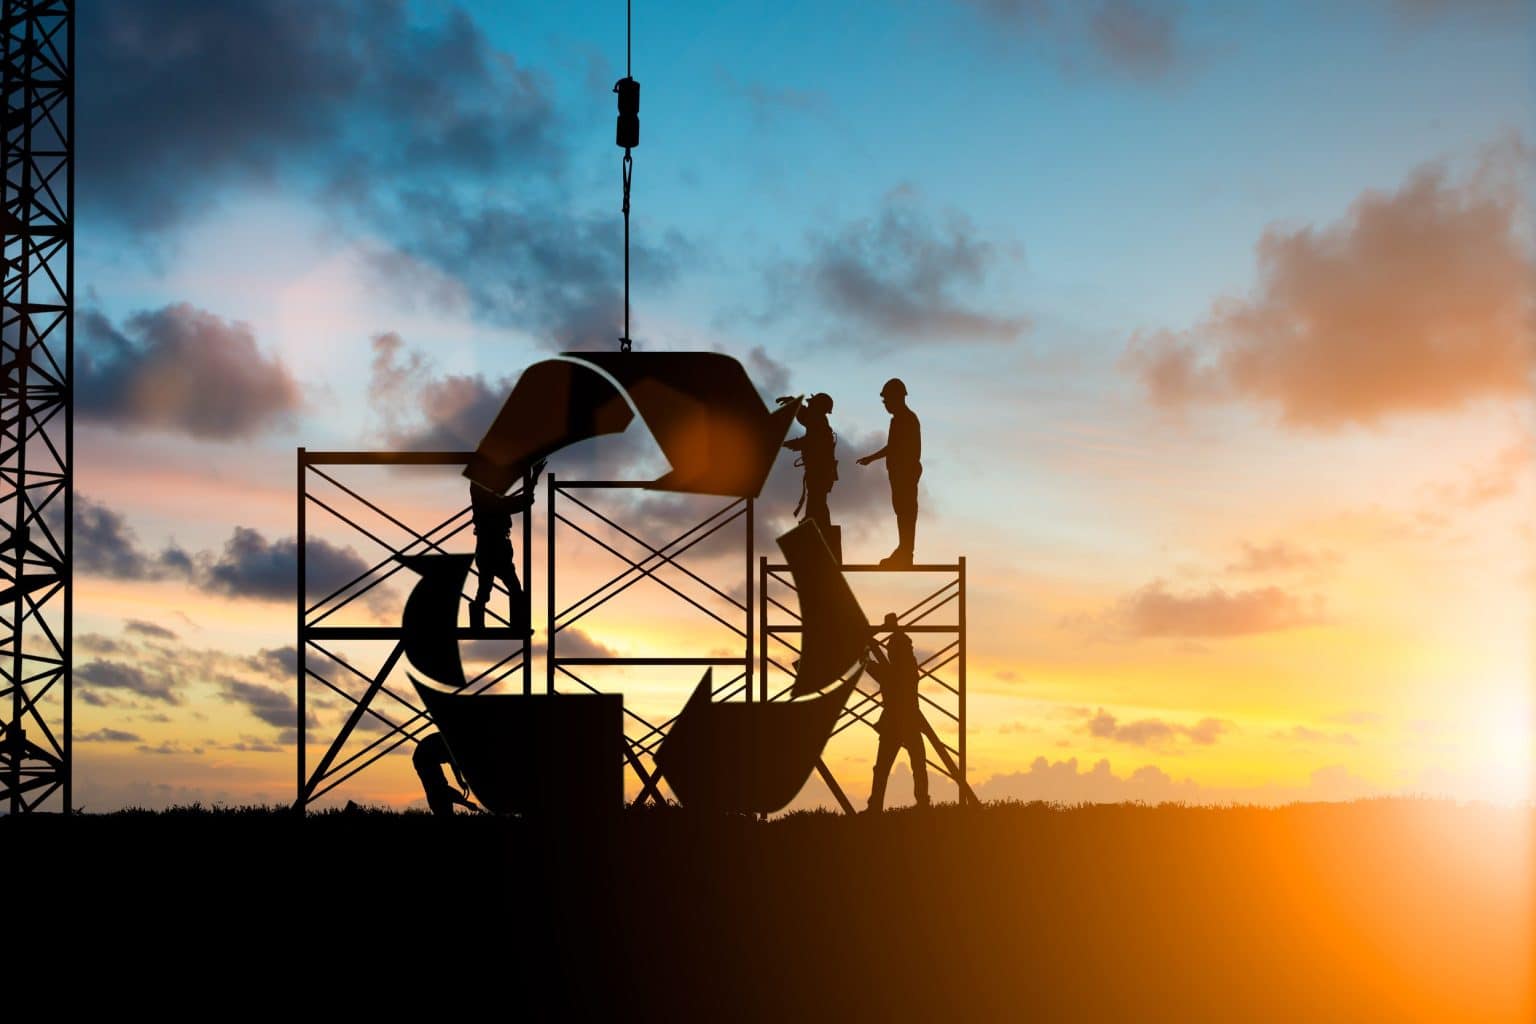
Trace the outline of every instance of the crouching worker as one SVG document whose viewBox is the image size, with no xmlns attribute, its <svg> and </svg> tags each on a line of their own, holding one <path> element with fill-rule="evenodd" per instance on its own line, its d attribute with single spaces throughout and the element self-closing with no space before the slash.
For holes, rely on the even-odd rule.
<svg viewBox="0 0 1536 1024">
<path fill-rule="evenodd" d="M 909 635 L 899 627 L 896 615 L 887 614 L 882 625 L 891 633 L 883 655 L 874 643 L 865 662 L 866 667 L 880 685 L 882 716 L 875 726 L 880 736 L 867 811 L 874 813 L 881 811 L 889 772 L 900 750 L 905 749 L 909 757 L 913 779 L 914 796 L 918 807 L 929 807 L 925 751 L 922 728 L 923 722 L 918 703 L 919 670 Z"/>
</svg>

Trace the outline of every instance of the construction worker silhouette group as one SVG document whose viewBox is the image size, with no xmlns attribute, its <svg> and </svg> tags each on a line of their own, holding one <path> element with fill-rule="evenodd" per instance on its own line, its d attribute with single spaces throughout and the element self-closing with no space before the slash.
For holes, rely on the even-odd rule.
<svg viewBox="0 0 1536 1024">
<path fill-rule="evenodd" d="M 898 536 L 897 547 L 878 564 L 883 568 L 904 569 L 913 566 L 918 502 L 918 484 L 921 474 L 921 427 L 918 417 L 907 404 L 908 391 L 903 381 L 892 377 L 881 389 L 880 396 L 891 417 L 886 446 L 857 460 L 860 467 L 885 460 Z M 835 452 L 836 438 L 829 421 L 834 399 L 822 392 L 810 396 L 795 417 L 806 433 L 785 442 L 783 447 L 800 453 L 797 463 L 804 471 L 801 499 L 794 513 L 815 522 L 840 562 L 842 557 L 840 529 L 830 521 L 829 495 L 838 478 Z"/>
</svg>

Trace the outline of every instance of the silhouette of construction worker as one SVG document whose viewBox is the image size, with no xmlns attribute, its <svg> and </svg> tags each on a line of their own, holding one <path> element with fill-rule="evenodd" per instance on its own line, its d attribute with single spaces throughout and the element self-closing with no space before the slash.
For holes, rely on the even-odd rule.
<svg viewBox="0 0 1536 1024">
<path fill-rule="evenodd" d="M 455 803 L 471 808 L 475 808 L 465 795 L 467 786 L 457 765 L 453 760 L 445 740 L 440 733 L 433 733 L 418 742 L 412 757 L 413 765 L 423 786 L 429 807 L 434 815 L 452 816 Z M 456 789 L 448 781 L 443 765 L 449 765 L 460 788 Z"/>
<path fill-rule="evenodd" d="M 528 512 L 534 500 L 536 485 L 545 465 L 542 460 L 533 466 L 530 480 L 523 489 L 513 494 L 502 496 L 475 483 L 470 485 L 473 526 L 476 537 L 475 559 L 478 576 L 476 596 L 470 605 L 470 624 L 472 629 L 485 629 L 486 604 L 492 591 L 494 579 L 500 579 L 509 591 L 508 621 L 514 629 L 528 627 L 528 609 L 526 596 L 515 571 L 510 535 L 512 515 Z"/>
<path fill-rule="evenodd" d="M 882 808 L 888 775 L 899 751 L 905 748 L 910 761 L 916 803 L 923 808 L 929 805 L 925 753 L 918 697 L 919 670 L 910 638 L 899 626 L 895 614 L 887 614 L 882 625 L 891 632 L 884 655 L 874 646 L 865 665 L 880 685 L 882 714 L 876 726 L 880 736 L 874 768 L 868 807 L 869 812 L 879 812 Z"/>
<path fill-rule="evenodd" d="M 837 479 L 835 451 L 836 437 L 830 426 L 829 415 L 833 408 L 833 399 L 823 392 L 812 396 L 796 414 L 796 420 L 806 429 L 803 435 L 784 442 L 783 447 L 801 454 L 796 464 L 804 469 L 801 495 L 794 512 L 798 516 L 804 508 L 804 518 L 816 522 L 824 540 L 838 553 L 840 546 L 835 541 L 828 503 L 828 496 Z"/>
<path fill-rule="evenodd" d="M 918 417 L 906 404 L 907 388 L 900 379 L 892 378 L 886 382 L 880 393 L 885 407 L 891 415 L 887 445 L 878 451 L 857 460 L 866 466 L 879 459 L 885 459 L 890 484 L 893 508 L 897 521 L 898 547 L 878 564 L 887 568 L 908 568 L 913 564 L 916 521 L 918 512 L 917 490 L 921 471 L 921 432 Z"/>
</svg>

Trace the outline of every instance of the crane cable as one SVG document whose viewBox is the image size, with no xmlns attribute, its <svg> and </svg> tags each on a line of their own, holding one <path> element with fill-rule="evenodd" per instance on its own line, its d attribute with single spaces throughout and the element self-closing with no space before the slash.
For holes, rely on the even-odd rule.
<svg viewBox="0 0 1536 1024">
<path fill-rule="evenodd" d="M 620 351 L 629 352 L 632 346 L 630 335 L 630 201 L 633 160 L 631 151 L 639 142 L 639 83 L 632 78 L 632 0 L 626 0 L 626 76 L 615 84 L 613 91 L 618 95 L 619 115 L 616 130 L 616 143 L 625 150 L 622 162 L 622 210 L 624 225 L 624 329 L 620 341 Z"/>
</svg>

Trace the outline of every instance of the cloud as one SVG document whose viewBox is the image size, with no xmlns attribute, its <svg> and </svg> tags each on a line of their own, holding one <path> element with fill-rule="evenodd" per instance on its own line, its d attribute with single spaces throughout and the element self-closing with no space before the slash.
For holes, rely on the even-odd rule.
<svg viewBox="0 0 1536 1024">
<path fill-rule="evenodd" d="M 250 325 L 228 321 L 184 302 L 130 315 L 121 332 L 100 312 L 86 310 L 79 319 L 83 338 L 76 365 L 76 410 L 81 418 L 133 429 L 149 429 L 183 434 L 199 440 L 218 441 L 246 440 L 287 423 L 301 405 L 300 386 L 279 360 L 262 355 Z"/>
<path fill-rule="evenodd" d="M 1305 549 L 1284 540 L 1277 540 L 1268 544 L 1242 543 L 1242 557 L 1226 566 L 1226 572 L 1236 574 L 1257 574 L 1322 569 L 1336 564 L 1341 558 L 1336 552 L 1324 550 L 1316 551 Z"/>
<path fill-rule="evenodd" d="M 98 654 L 119 654 L 131 650 L 131 646 L 113 638 L 97 633 L 87 633 L 76 635 L 74 643 L 75 652 Z"/>
<path fill-rule="evenodd" d="M 137 747 L 139 753 L 154 755 L 172 756 L 185 755 L 200 756 L 205 752 L 202 746 L 185 747 L 178 741 L 166 741 L 154 746 L 146 745 L 141 745 Z"/>
<path fill-rule="evenodd" d="M 1153 9 L 1150 5 L 1123 0 L 1108 0 L 1092 15 L 1089 23 L 1092 36 L 1100 52 L 1112 66 L 1136 78 L 1150 81 L 1165 78 L 1177 65 L 1181 57 L 1177 20 L 1170 9 Z"/>
<path fill-rule="evenodd" d="M 258 530 L 237 526 L 221 553 L 199 560 L 204 563 L 197 583 L 204 589 L 234 597 L 291 600 L 294 595 L 297 567 L 297 540 L 291 537 L 268 541 Z M 320 538 L 310 538 L 306 548 L 306 587 L 309 593 L 326 594 L 371 568 L 352 548 L 334 545 Z"/>
<path fill-rule="evenodd" d="M 1515 495 L 1522 485 L 1530 481 L 1536 465 L 1536 444 L 1527 438 L 1505 448 L 1483 465 L 1474 468 L 1463 481 L 1453 484 L 1443 484 L 1432 488 L 1438 504 L 1474 508 Z"/>
<path fill-rule="evenodd" d="M 170 545 L 156 555 L 144 550 L 120 514 L 82 495 L 76 495 L 75 568 L 85 574 L 132 580 L 182 579 L 204 591 L 237 598 L 292 601 L 297 570 L 297 540 L 292 537 L 269 540 L 257 530 L 237 525 L 222 550 L 191 553 Z M 312 536 L 306 549 L 306 588 L 311 595 L 324 596 L 372 568 L 354 549 Z M 176 634 L 152 623 L 130 623 L 129 630 L 173 640 Z"/>
<path fill-rule="evenodd" d="M 1317 768 L 1303 785 L 1271 784 L 1249 787 L 1227 787 L 1203 785 L 1187 778 L 1175 779 L 1157 765 L 1145 765 L 1123 777 L 1115 775 L 1107 758 L 1095 762 L 1091 768 L 1080 770 L 1077 758 L 1053 762 L 1038 756 L 1026 771 L 994 775 L 972 788 L 982 800 L 1046 801 L 1056 803 L 1118 803 L 1123 802 L 1213 804 L 1235 803 L 1275 805 L 1301 801 L 1347 801 L 1385 794 L 1383 789 L 1350 772 L 1345 766 L 1335 765 Z"/>
<path fill-rule="evenodd" d="M 288 0 L 255 0 L 235 5 L 210 5 L 194 0 L 148 0 L 133 4 L 96 4 L 82 12 L 79 99 L 81 122 L 107 126 L 80 139 L 81 204 L 151 238 L 236 191 L 277 186 L 324 203 L 340 236 L 360 240 L 372 276 L 399 302 L 462 312 L 466 301 L 477 318 L 529 331 L 553 347 L 611 347 L 622 325 L 622 223 L 614 213 L 573 213 L 561 119 L 547 78 L 494 45 L 468 13 L 392 0 L 342 0 L 317 8 Z M 678 233 L 638 233 L 632 248 L 634 282 L 654 290 L 672 279 L 693 248 Z"/>
<path fill-rule="evenodd" d="M 1321 430 L 1376 423 L 1398 414 L 1454 411 L 1481 400 L 1528 400 L 1536 364 L 1536 270 L 1520 227 L 1526 207 L 1519 184 L 1527 155 L 1507 148 L 1490 150 L 1482 169 L 1463 184 L 1451 183 L 1441 167 L 1421 167 L 1395 193 L 1364 192 L 1340 221 L 1321 228 L 1268 228 L 1257 244 L 1258 282 L 1250 297 L 1220 299 L 1202 324 L 1187 332 L 1141 331 L 1130 340 L 1121 365 L 1140 379 L 1154 403 L 1172 409 L 1218 400 L 1242 400 L 1274 409 L 1285 426 Z"/>
<path fill-rule="evenodd" d="M 1183 725 L 1155 719 L 1145 719 L 1125 723 L 1121 723 L 1101 707 L 1087 722 L 1086 729 L 1091 736 L 1139 746 L 1164 746 L 1181 737 L 1199 745 L 1212 745 L 1224 734 L 1232 730 L 1232 723 L 1213 718 L 1205 718 L 1193 725 Z"/>
<path fill-rule="evenodd" d="M 1274 586 L 1229 592 L 1220 586 L 1181 594 L 1169 592 L 1163 580 L 1156 580 L 1122 599 L 1108 617 L 1113 624 L 1136 636 L 1200 638 L 1237 636 L 1278 631 L 1317 624 L 1322 621 L 1322 601 L 1316 597 L 1305 600 Z"/>
<path fill-rule="evenodd" d="M 82 4 L 78 29 L 78 112 L 81 123 L 96 126 L 77 140 L 82 206 L 138 229 L 162 227 L 207 206 L 231 187 L 363 179 L 404 168 L 438 177 L 451 170 L 495 177 L 525 162 L 558 162 L 552 101 L 545 80 L 490 44 L 468 15 L 454 8 L 423 22 L 403 0 L 345 0 L 318 5 L 282 0 L 246 0 L 237 4 L 209 4 L 198 0 L 140 0 L 131 4 Z"/>
<path fill-rule="evenodd" d="M 298 671 L 297 649 L 292 645 L 279 648 L 264 648 L 256 655 L 246 659 L 246 664 L 254 670 L 286 681 L 296 679 Z"/>
<path fill-rule="evenodd" d="M 468 203 L 436 189 L 404 189 L 398 193 L 364 192 L 348 197 L 366 222 L 387 225 L 396 246 L 412 260 L 375 261 L 372 268 L 393 291 L 411 296 L 421 290 L 422 275 L 411 261 L 420 261 L 450 275 L 463 289 L 476 315 L 489 322 L 530 331 L 550 349 L 614 348 L 623 325 L 623 221 L 610 214 L 581 215 L 555 204 Z M 654 292 L 672 283 L 694 249 L 679 233 L 670 230 L 658 238 L 643 236 L 631 239 L 631 274 L 634 284 Z M 445 293 L 438 283 L 432 282 L 426 302 Z M 633 333 L 640 336 L 644 324 L 638 321 Z"/>
<path fill-rule="evenodd" d="M 90 742 L 139 743 L 143 742 L 141 737 L 135 733 L 109 728 L 102 728 L 89 733 L 76 734 L 74 738 L 76 742 Z"/>
<path fill-rule="evenodd" d="M 93 690 L 125 691 L 150 699 L 174 705 L 182 703 L 174 679 L 162 673 L 148 675 L 140 668 L 121 661 L 98 659 L 76 666 L 74 670 L 74 678 L 80 689 L 88 692 Z M 87 703 L 101 703 L 89 699 Z"/>
<path fill-rule="evenodd" d="M 392 449 L 427 451 L 470 451 L 476 448 L 516 382 L 511 376 L 491 385 L 481 374 L 435 376 L 430 361 L 419 351 L 406 349 L 404 340 L 395 332 L 386 332 L 373 337 L 368 399 L 385 424 L 386 441 Z"/>
<path fill-rule="evenodd" d="M 127 619 L 124 625 L 124 632 L 135 633 L 152 639 L 156 639 L 173 641 L 178 639 L 178 634 L 171 630 L 154 623 L 135 619 Z"/>
<path fill-rule="evenodd" d="M 297 702 L 292 693 L 230 677 L 224 677 L 218 681 L 221 698 L 226 702 L 242 706 L 262 722 L 280 729 L 293 727 L 297 720 Z"/>
<path fill-rule="evenodd" d="M 988 23 L 1013 38 L 1039 42 L 1064 69 L 1077 70 L 1086 66 L 1098 71 L 1149 83 L 1166 80 L 1193 59 L 1183 33 L 1182 4 L 1141 0 L 1100 0 L 1096 3 L 1058 2 L 1051 0 L 960 0 Z"/>
<path fill-rule="evenodd" d="M 716 77 L 726 91 L 741 98 L 746 104 L 755 123 L 761 126 L 769 125 L 787 112 L 804 114 L 822 111 L 828 106 L 828 97 L 824 92 L 771 85 L 763 81 L 740 79 L 724 67 L 717 69 Z"/>
<path fill-rule="evenodd" d="M 178 549 L 168 548 L 158 555 L 151 555 L 140 549 L 133 531 L 116 511 L 77 493 L 74 499 L 73 555 L 75 569 L 85 574 L 125 580 L 157 579 L 188 571 L 191 565 L 190 557 Z M 56 531 L 62 527 L 62 523 L 54 523 Z"/>
<path fill-rule="evenodd" d="M 224 744 L 210 742 L 208 745 L 216 749 L 238 752 L 273 753 L 279 753 L 284 752 L 284 747 L 253 736 L 243 735 L 237 742 Z"/>
<path fill-rule="evenodd" d="M 907 188 L 889 193 L 876 216 L 852 221 L 833 231 L 812 233 L 808 241 L 812 252 L 806 264 L 776 266 L 770 276 L 771 292 L 800 292 L 816 296 L 824 310 L 855 331 L 855 340 L 872 348 L 888 348 L 921 340 L 1011 342 L 1030 329 L 1029 317 L 993 315 L 962 296 L 961 292 L 984 284 L 1004 258 L 995 245 L 980 238 L 971 222 L 962 213 L 951 211 L 936 225 Z"/>
</svg>

